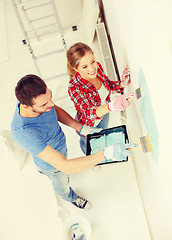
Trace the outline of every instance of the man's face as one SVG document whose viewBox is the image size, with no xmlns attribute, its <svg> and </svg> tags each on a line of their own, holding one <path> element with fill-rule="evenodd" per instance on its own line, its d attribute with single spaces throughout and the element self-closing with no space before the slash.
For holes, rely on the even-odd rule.
<svg viewBox="0 0 172 240">
<path fill-rule="evenodd" d="M 45 94 L 42 94 L 37 97 L 33 99 L 33 105 L 29 107 L 31 108 L 33 112 L 38 113 L 49 112 L 54 104 L 52 100 L 52 91 L 47 88 Z"/>
</svg>

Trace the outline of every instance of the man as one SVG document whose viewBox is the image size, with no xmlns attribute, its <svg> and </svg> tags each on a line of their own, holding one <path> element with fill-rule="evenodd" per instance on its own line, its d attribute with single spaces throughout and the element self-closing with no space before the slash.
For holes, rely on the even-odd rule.
<svg viewBox="0 0 172 240">
<path fill-rule="evenodd" d="M 76 206 L 83 209 L 89 207 L 89 202 L 76 194 L 69 184 L 69 179 L 68 175 L 88 169 L 105 160 L 105 158 L 115 158 L 117 155 L 121 157 L 129 155 L 129 152 L 126 147 L 122 150 L 121 146 L 113 145 L 93 155 L 70 159 L 66 159 L 67 149 L 65 136 L 58 122 L 60 122 L 78 131 L 83 135 L 86 135 L 92 131 L 97 130 L 96 128 L 87 127 L 72 118 L 69 114 L 59 107 L 54 104 L 52 100 L 52 93 L 50 89 L 48 89 L 44 81 L 36 75 L 25 75 L 17 84 L 15 91 L 15 95 L 19 102 L 18 102 L 11 126 L 13 139 L 17 142 L 28 152 L 32 155 L 39 172 L 40 172 L 48 176 L 52 181 L 53 186 L 56 193 L 65 200 L 70 202 Z"/>
</svg>

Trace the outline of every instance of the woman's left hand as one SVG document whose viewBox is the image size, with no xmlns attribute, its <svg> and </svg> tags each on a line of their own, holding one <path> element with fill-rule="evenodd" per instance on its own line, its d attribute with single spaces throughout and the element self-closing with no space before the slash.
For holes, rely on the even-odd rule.
<svg viewBox="0 0 172 240">
<path fill-rule="evenodd" d="M 130 71 L 128 67 L 126 67 L 123 72 L 122 77 L 121 86 L 124 87 L 128 86 L 131 82 L 130 73 Z"/>
<path fill-rule="evenodd" d="M 92 127 L 84 125 L 81 127 L 81 128 L 79 133 L 84 136 L 86 137 L 88 134 L 91 134 L 99 132 L 104 129 L 100 128 L 94 127 Z"/>
</svg>

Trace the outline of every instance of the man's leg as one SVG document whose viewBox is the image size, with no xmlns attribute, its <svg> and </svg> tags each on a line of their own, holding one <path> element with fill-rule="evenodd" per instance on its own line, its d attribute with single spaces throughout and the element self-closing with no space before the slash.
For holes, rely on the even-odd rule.
<svg viewBox="0 0 172 240">
<path fill-rule="evenodd" d="M 71 202 L 75 202 L 78 197 L 78 196 L 71 187 L 70 185 L 69 176 L 61 172 L 55 172 L 51 179 L 52 180 L 52 184 L 55 192 L 65 200 Z"/>
<path fill-rule="evenodd" d="M 70 202 L 77 207 L 84 209 L 88 208 L 90 207 L 90 203 L 85 199 L 77 195 L 71 187 L 70 188 L 69 176 L 57 170 L 49 170 L 51 171 L 41 170 L 39 169 L 38 171 L 46 175 L 51 179 L 52 183 L 55 193 L 61 197 L 63 199 Z"/>
<path fill-rule="evenodd" d="M 48 176 L 49 178 L 52 182 L 53 187 L 56 194 L 58 195 L 63 199 L 70 202 L 77 201 L 75 200 L 79 197 L 78 196 L 70 186 L 69 180 L 69 176 L 57 170 L 48 170 L 50 171 L 42 170 L 43 169 L 39 170 L 38 171 Z"/>
</svg>

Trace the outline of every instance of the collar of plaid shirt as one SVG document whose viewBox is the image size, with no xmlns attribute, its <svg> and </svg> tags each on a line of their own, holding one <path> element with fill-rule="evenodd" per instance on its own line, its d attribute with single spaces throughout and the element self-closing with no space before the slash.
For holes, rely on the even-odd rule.
<svg viewBox="0 0 172 240">
<path fill-rule="evenodd" d="M 72 79 L 76 84 L 76 82 L 80 84 L 81 84 L 83 88 L 88 89 L 96 90 L 95 86 L 86 80 L 87 79 L 82 78 L 80 74 L 78 73 L 76 73 L 74 77 Z M 97 75 L 103 84 L 107 89 L 108 90 L 110 90 L 110 88 L 107 81 L 108 79 L 108 78 L 105 74 L 101 65 L 98 61 L 97 63 L 97 67 L 98 65 L 97 71 Z"/>
</svg>

